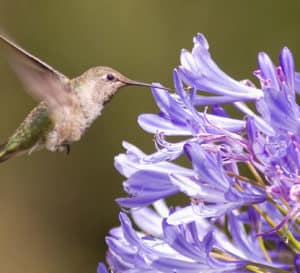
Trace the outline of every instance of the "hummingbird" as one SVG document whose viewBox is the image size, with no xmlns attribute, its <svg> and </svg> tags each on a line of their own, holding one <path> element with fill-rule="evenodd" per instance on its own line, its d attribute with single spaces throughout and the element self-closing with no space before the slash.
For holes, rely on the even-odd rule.
<svg viewBox="0 0 300 273">
<path fill-rule="evenodd" d="M 40 103 L 28 114 L 24 120 L 7 141 L 0 146 L 0 162 L 25 153 L 30 153 L 44 148 L 50 151 L 64 151 L 69 153 L 71 144 L 81 139 L 85 132 L 100 115 L 105 105 L 110 101 L 120 88 L 127 86 L 142 86 L 151 87 L 151 84 L 135 81 L 128 78 L 119 72 L 110 67 L 100 66 L 94 67 L 89 69 L 79 76 L 71 79 L 28 52 L 4 36 L 0 34 L 0 47 L 4 47 L 9 54 L 8 60 L 14 70 L 30 95 Z"/>
</svg>

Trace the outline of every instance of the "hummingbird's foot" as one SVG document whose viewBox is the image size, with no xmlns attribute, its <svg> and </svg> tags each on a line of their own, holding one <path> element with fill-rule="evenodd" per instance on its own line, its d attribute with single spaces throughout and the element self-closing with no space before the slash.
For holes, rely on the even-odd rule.
<svg viewBox="0 0 300 273">
<path fill-rule="evenodd" d="M 71 150 L 71 145 L 67 143 L 66 143 L 64 144 L 63 145 L 63 146 L 65 150 L 67 155 L 69 155 Z"/>
<path fill-rule="evenodd" d="M 67 143 L 64 143 L 62 144 L 58 146 L 57 145 L 56 151 L 60 152 L 64 152 L 65 151 L 67 155 L 69 155 L 71 150 L 71 145 Z"/>
</svg>

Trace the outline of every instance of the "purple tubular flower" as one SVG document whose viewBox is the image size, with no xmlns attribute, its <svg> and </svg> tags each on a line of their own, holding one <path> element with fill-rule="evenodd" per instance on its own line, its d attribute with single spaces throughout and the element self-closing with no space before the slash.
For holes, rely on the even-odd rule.
<svg viewBox="0 0 300 273">
<path fill-rule="evenodd" d="M 111 272 L 133 273 L 142 272 L 168 272 L 172 273 L 199 272 L 229 273 L 254 272 L 299 272 L 300 235 L 300 112 L 296 97 L 300 90 L 300 73 L 295 72 L 294 56 L 286 46 L 279 55 L 279 67 L 275 66 L 270 57 L 261 51 L 258 56 L 258 69 L 254 73 L 261 83 L 259 88 L 248 80 L 237 81 L 220 70 L 210 55 L 208 42 L 201 33 L 194 38 L 194 46 L 192 51 L 183 50 L 181 54 L 181 65 L 173 70 L 175 94 L 162 89 L 159 83 L 153 84 L 152 93 L 159 110 L 158 114 L 141 114 L 138 118 L 139 125 L 146 131 L 155 135 L 155 149 L 151 154 L 146 154 L 133 145 L 126 142 L 122 143 L 127 152 L 115 157 L 115 167 L 127 179 L 122 183 L 127 196 L 116 199 L 117 203 L 129 213 L 120 213 L 120 227 L 112 229 L 106 239 L 109 248 L 107 259 Z M 235 118 L 225 111 L 223 105 L 229 103 L 241 113 L 243 118 Z M 184 196 L 178 206 L 171 197 L 179 195 Z M 107 269 L 103 264 L 99 264 L 98 273 L 106 273 Z M 181 157 L 185 159 L 184 167 L 180 162 Z"/>
<path fill-rule="evenodd" d="M 259 77 L 265 94 L 263 98 L 257 101 L 256 107 L 259 112 L 270 125 L 279 132 L 280 131 L 294 133 L 299 133 L 299 116 L 300 118 L 299 108 L 295 100 L 295 74 L 293 57 L 289 49 L 284 47 L 280 55 L 280 66 L 277 70 L 266 53 L 259 53 L 259 68 L 260 66 Z"/>
<path fill-rule="evenodd" d="M 260 90 L 243 84 L 233 79 L 220 70 L 219 68 L 211 58 L 209 51 L 208 43 L 203 34 L 199 34 L 194 39 L 194 47 L 191 53 L 185 50 L 182 51 L 181 56 L 181 65 L 180 69 L 181 75 L 187 85 L 194 86 L 198 90 L 204 90 L 213 94 L 216 94 L 227 97 L 232 97 L 232 101 L 241 101 L 257 99 L 263 96 L 263 92 Z"/>
</svg>

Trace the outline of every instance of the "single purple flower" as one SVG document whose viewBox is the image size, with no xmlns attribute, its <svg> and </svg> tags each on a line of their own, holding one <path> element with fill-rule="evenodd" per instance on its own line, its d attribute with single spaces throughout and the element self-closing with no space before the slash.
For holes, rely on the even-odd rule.
<svg viewBox="0 0 300 273">
<path fill-rule="evenodd" d="M 230 102 L 227 97 L 231 97 L 231 102 L 257 99 L 263 96 L 263 92 L 255 87 L 251 87 L 241 83 L 233 79 L 220 70 L 219 68 L 212 59 L 209 52 L 209 45 L 204 35 L 199 33 L 194 39 L 194 47 L 191 53 L 184 49 L 181 54 L 181 64 L 180 69 L 182 77 L 185 83 L 196 88 L 198 90 L 203 90 L 210 93 L 220 95 L 224 97 L 226 103 Z"/>
</svg>

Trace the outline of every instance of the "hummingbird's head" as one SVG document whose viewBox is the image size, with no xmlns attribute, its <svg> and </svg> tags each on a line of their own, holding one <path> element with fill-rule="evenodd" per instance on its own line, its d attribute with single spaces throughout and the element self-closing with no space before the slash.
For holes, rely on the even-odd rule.
<svg viewBox="0 0 300 273">
<path fill-rule="evenodd" d="M 85 79 L 94 84 L 94 88 L 93 88 L 95 92 L 98 96 L 102 97 L 102 101 L 105 103 L 109 101 L 114 94 L 122 87 L 131 85 L 134 86 L 142 86 L 151 87 L 151 84 L 140 82 L 134 81 L 126 77 L 119 72 L 109 67 L 100 66 L 96 67 L 90 69 L 85 73 L 83 75 Z"/>
<path fill-rule="evenodd" d="M 126 85 L 130 82 L 130 80 L 119 72 L 109 67 L 100 66 L 98 67 L 92 68 L 94 76 L 93 74 L 94 79 L 98 82 L 98 84 L 109 89 L 118 89 Z"/>
<path fill-rule="evenodd" d="M 93 73 L 93 78 L 97 80 L 101 86 L 112 87 L 117 89 L 121 87 L 130 85 L 135 86 L 142 86 L 151 87 L 151 84 L 135 81 L 128 78 L 119 72 L 109 67 L 100 66 L 91 69 L 92 75 Z"/>
</svg>

